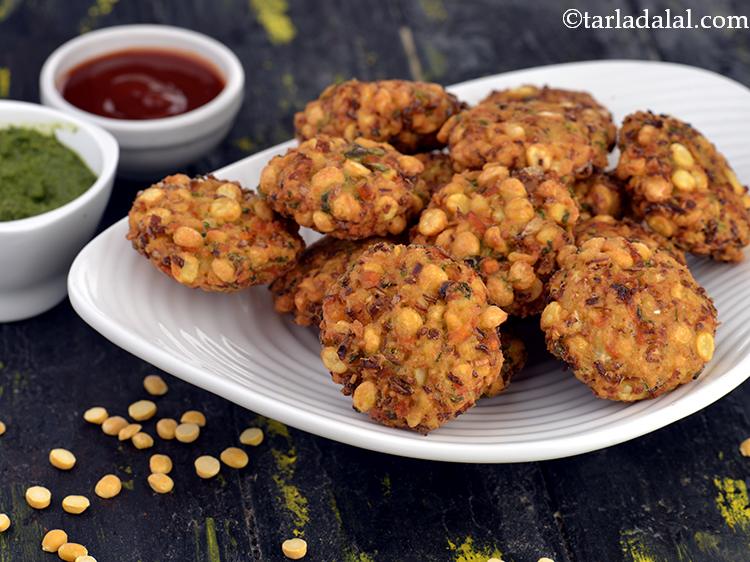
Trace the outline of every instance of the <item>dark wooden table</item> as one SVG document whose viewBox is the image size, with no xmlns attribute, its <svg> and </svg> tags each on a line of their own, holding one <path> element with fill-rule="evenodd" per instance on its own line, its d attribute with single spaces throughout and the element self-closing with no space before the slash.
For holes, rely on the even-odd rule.
<svg viewBox="0 0 750 562">
<path fill-rule="evenodd" d="M 40 551 L 40 540 L 47 528 L 65 528 L 73 540 L 86 544 L 100 562 L 281 560 L 280 541 L 301 532 L 309 543 L 308 560 L 368 561 L 431 560 L 483 561 L 502 552 L 504 561 L 533 562 L 545 555 L 559 562 L 750 561 L 750 509 L 747 490 L 749 460 L 739 456 L 738 443 L 750 434 L 750 387 L 746 384 L 699 414 L 630 443 L 564 460 L 510 465 L 457 465 L 397 458 L 353 448 L 287 428 L 166 375 L 171 391 L 159 401 L 160 411 L 176 415 L 187 408 L 199 408 L 210 417 L 202 442 L 230 444 L 244 426 L 258 424 L 266 429 L 267 440 L 251 453 L 250 467 L 204 482 L 195 477 L 192 462 L 198 448 L 168 443 L 157 447 L 175 459 L 175 493 L 157 497 L 146 485 L 149 453 L 124 446 L 82 421 L 81 413 L 95 403 L 119 413 L 142 395 L 141 378 L 155 369 L 116 347 L 86 325 L 66 302 L 34 320 L 0 325 L 0 416 L 9 430 L 0 440 L 0 511 L 12 515 L 13 529 L 0 536 L 0 562 L 57 559 Z M 214 0 L 210 1 L 0 0 L 0 97 L 38 101 L 38 72 L 49 53 L 62 42 L 90 29 L 126 23 L 153 22 L 187 27 L 212 35 L 231 47 L 242 60 L 247 76 L 246 99 L 238 121 L 224 143 L 187 172 L 208 171 L 291 137 L 292 113 L 332 81 L 354 75 L 362 79 L 419 77 L 447 84 L 492 73 L 549 63 L 602 58 L 643 58 L 682 62 L 708 68 L 750 85 L 750 30 L 668 31 L 566 30 L 560 18 L 569 3 L 510 1 L 359 1 Z M 125 215 L 138 184 L 118 179 L 102 228 Z M 54 508 L 41 512 L 31 511 L 22 498 L 29 483 L 44 483 L 55 492 Z M 117 499 L 103 502 L 92 494 L 93 483 L 105 472 L 119 473 L 127 487 Z M 50 447 L 68 447 L 77 453 L 80 463 L 70 474 L 54 470 L 46 460 Z M 696 13 L 748 15 L 745 1 L 693 2 Z M 590 2 L 577 4 L 603 16 L 618 7 L 631 14 L 650 4 L 639 0 Z M 62 513 L 58 501 L 69 492 L 91 496 L 92 508 L 79 518 Z M 650 2 L 652 10 L 685 8 L 676 1 Z"/>
</svg>

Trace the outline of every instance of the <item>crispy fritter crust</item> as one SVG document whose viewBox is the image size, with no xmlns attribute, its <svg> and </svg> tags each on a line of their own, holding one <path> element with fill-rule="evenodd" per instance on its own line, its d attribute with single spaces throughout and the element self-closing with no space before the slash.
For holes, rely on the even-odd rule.
<svg viewBox="0 0 750 562">
<path fill-rule="evenodd" d="M 442 187 L 450 182 L 454 174 L 452 162 L 449 154 L 441 152 L 432 152 L 430 153 L 421 153 L 413 155 L 423 164 L 424 169 L 420 176 L 423 181 L 427 196 L 425 204 L 429 202 L 432 194 Z"/>
<path fill-rule="evenodd" d="M 504 103 L 484 103 L 462 112 L 448 120 L 437 135 L 440 142 L 447 142 L 456 170 L 479 169 L 486 163 L 497 163 L 513 169 L 535 166 L 555 172 L 563 179 L 585 178 L 591 175 L 595 169 L 604 169 L 608 164 L 608 143 L 605 132 L 597 131 L 592 133 L 589 126 L 582 118 L 579 107 L 566 107 L 560 104 L 533 100 L 526 102 Z"/>
<path fill-rule="evenodd" d="M 236 182 L 227 182 L 208 176 L 191 179 L 182 173 L 168 177 L 138 194 L 129 214 L 129 231 L 127 237 L 137 251 L 149 259 L 153 265 L 180 283 L 190 287 L 213 292 L 232 292 L 254 285 L 269 283 L 290 269 L 304 248 L 304 243 L 298 234 L 296 225 L 274 214 L 266 202 L 252 192 L 244 189 Z"/>
<path fill-rule="evenodd" d="M 468 409 L 498 377 L 504 362 L 496 329 L 508 316 L 499 308 L 488 304 L 485 285 L 471 269 L 452 260 L 438 248 L 380 243 L 367 250 L 344 275 L 325 297 L 320 335 L 323 346 L 321 358 L 337 383 L 342 384 L 344 394 L 352 395 L 355 409 L 388 426 L 412 429 L 425 433 L 438 427 Z"/>
<path fill-rule="evenodd" d="M 503 325 L 499 330 L 499 334 L 501 339 L 501 347 L 503 355 L 503 364 L 500 375 L 496 381 L 485 391 L 484 397 L 493 397 L 502 393 L 507 387 L 514 376 L 523 369 L 526 363 L 528 355 L 524 342 L 512 332 L 505 329 Z"/>
<path fill-rule="evenodd" d="M 607 215 L 617 218 L 623 217 L 623 201 L 624 187 L 621 181 L 616 178 L 612 172 L 599 172 L 586 179 L 577 181 L 573 185 L 573 195 L 580 208 L 582 218 L 588 218 L 599 215 Z"/>
<path fill-rule="evenodd" d="M 671 239 L 682 249 L 700 255 L 709 256 L 717 260 L 735 262 L 743 259 L 742 249 L 750 242 L 750 224 L 747 209 L 750 205 L 747 188 L 740 183 L 725 159 L 708 140 L 690 125 L 672 117 L 645 112 L 638 112 L 628 116 L 624 122 L 619 141 L 621 155 L 616 174 L 626 182 L 626 187 L 632 199 L 632 209 L 637 218 L 643 218 L 652 229 Z"/>
<path fill-rule="evenodd" d="M 516 88 L 494 91 L 479 103 L 502 103 L 536 101 L 540 101 L 559 104 L 567 108 L 577 108 L 584 122 L 589 125 L 592 134 L 602 135 L 610 151 L 616 142 L 617 130 L 609 110 L 596 100 L 591 94 L 581 91 L 575 91 L 556 88 L 551 88 L 547 86 L 540 87 L 532 85 L 524 85 Z"/>
<path fill-rule="evenodd" d="M 293 219 L 299 224 L 337 238 L 352 239 L 398 234 L 404 230 L 408 220 L 422 209 L 425 188 L 419 176 L 423 170 L 421 162 L 414 157 L 401 154 L 388 144 L 360 138 L 350 142 L 341 138 L 322 136 L 303 142 L 300 146 L 273 158 L 262 172 L 259 190 L 275 211 Z"/>
<path fill-rule="evenodd" d="M 648 230 L 639 223 L 629 218 L 618 220 L 606 214 L 579 221 L 575 228 L 576 245 L 580 246 L 590 239 L 599 237 L 603 238 L 622 237 L 632 242 L 643 242 L 650 250 L 662 249 L 683 265 L 687 265 L 685 254 L 674 245 L 671 241 L 655 232 Z"/>
<path fill-rule="evenodd" d="M 442 86 L 433 83 L 392 80 L 365 82 L 352 80 L 331 86 L 324 90 L 318 99 L 308 103 L 304 111 L 297 113 L 294 120 L 298 139 L 309 139 L 321 134 L 344 137 L 349 140 L 363 137 L 382 142 L 389 142 L 405 153 L 437 148 L 436 133 L 447 119 L 459 111 L 463 106 L 454 95 L 447 93 Z"/>
<path fill-rule="evenodd" d="M 541 312 L 545 301 L 545 283 L 556 269 L 557 251 L 573 241 L 571 229 L 578 219 L 578 208 L 567 188 L 553 175 L 536 168 L 529 168 L 511 173 L 504 167 L 497 164 L 487 164 L 482 171 L 466 171 L 454 176 L 451 182 L 435 193 L 427 209 L 422 213 L 419 223 L 411 232 L 412 242 L 420 244 L 434 244 L 447 252 L 455 259 L 469 264 L 481 275 L 487 286 L 491 301 L 513 315 L 526 316 Z"/>
<path fill-rule="evenodd" d="M 688 269 L 661 250 L 652 251 L 644 244 L 619 238 L 594 238 L 565 254 L 561 260 L 562 268 L 550 281 L 550 302 L 541 316 L 541 327 L 545 331 L 548 350 L 571 366 L 577 378 L 589 386 L 597 396 L 611 400 L 631 401 L 654 397 L 667 392 L 697 377 L 713 355 L 715 330 L 717 325 L 716 311 L 711 300 L 693 278 Z"/>
<path fill-rule="evenodd" d="M 295 267 L 272 283 L 270 287 L 274 299 L 275 309 L 281 313 L 294 313 L 294 320 L 297 324 L 305 326 L 318 326 L 322 318 L 322 302 L 326 293 L 354 261 L 358 259 L 364 251 L 374 244 L 386 240 L 378 237 L 355 241 L 343 240 L 326 236 L 305 249 Z"/>
</svg>

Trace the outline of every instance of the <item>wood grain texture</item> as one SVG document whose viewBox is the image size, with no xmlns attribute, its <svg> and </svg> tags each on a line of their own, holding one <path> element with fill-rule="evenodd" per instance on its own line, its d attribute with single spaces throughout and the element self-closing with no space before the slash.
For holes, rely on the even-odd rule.
<svg viewBox="0 0 750 562">
<path fill-rule="evenodd" d="M 38 549 L 43 532 L 61 526 L 101 561 L 210 561 L 283 560 L 279 543 L 297 533 L 309 542 L 309 561 L 481 561 L 500 553 L 507 562 L 535 561 L 542 556 L 562 561 L 709 562 L 750 560 L 750 508 L 746 489 L 749 461 L 738 454 L 737 445 L 750 434 L 750 387 L 746 384 L 703 412 L 636 441 L 571 459 L 514 465 L 454 465 L 398 458 L 356 449 L 284 427 L 166 375 L 171 391 L 158 401 L 160 416 L 177 417 L 189 407 L 205 411 L 210 421 L 194 447 L 158 440 L 154 451 L 136 451 L 82 421 L 82 411 L 96 404 L 123 415 L 129 403 L 144 396 L 141 379 L 156 370 L 91 331 L 65 302 L 40 318 L 0 326 L 0 417 L 9 427 L 0 441 L 0 508 L 13 518 L 12 530 L 0 536 L 0 562 L 54 559 Z M 96 0 L 0 0 L 0 93 L 15 99 L 38 101 L 38 71 L 53 48 L 86 29 L 136 22 L 166 23 L 195 29 L 222 40 L 240 56 L 247 75 L 247 93 L 241 114 L 224 144 L 186 170 L 190 173 L 211 170 L 290 137 L 292 114 L 332 81 L 355 76 L 364 79 L 415 76 L 446 83 L 528 66 L 597 58 L 644 58 L 682 62 L 709 68 L 750 85 L 750 31 L 683 31 L 567 30 L 561 23 L 564 2 L 404 0 L 299 0 L 131 1 Z M 192 468 L 194 458 L 236 444 L 240 431 L 249 424 L 264 427 L 267 437 L 260 447 L 250 450 L 250 466 L 240 472 L 225 469 L 215 481 L 199 481 Z M 175 493 L 156 497 L 146 485 L 149 453 L 159 450 L 175 459 Z M 708 3 L 648 2 L 650 9 L 694 7 L 697 13 L 748 14 L 745 2 L 724 0 Z M 119 179 L 101 227 L 124 216 L 139 184 Z M 53 507 L 43 512 L 31 511 L 22 499 L 26 486 L 44 483 L 54 492 Z M 102 500 L 93 495 L 94 482 L 107 471 L 119 474 L 127 485 L 118 499 Z M 80 459 L 74 471 L 62 474 L 47 463 L 47 452 L 54 447 L 69 447 Z M 58 502 L 69 492 L 90 496 L 93 506 L 79 518 L 62 513 Z M 588 1 L 574 4 L 600 15 L 619 7 L 632 15 L 647 2 Z"/>
</svg>

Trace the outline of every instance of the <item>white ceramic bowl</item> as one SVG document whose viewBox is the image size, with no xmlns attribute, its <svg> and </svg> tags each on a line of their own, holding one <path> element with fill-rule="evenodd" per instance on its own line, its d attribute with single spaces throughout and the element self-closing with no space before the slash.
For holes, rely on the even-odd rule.
<svg viewBox="0 0 750 562">
<path fill-rule="evenodd" d="M 61 207 L 39 215 L 15 221 L 0 221 L 0 322 L 19 320 L 37 315 L 56 305 L 65 297 L 67 273 L 75 256 L 93 235 L 101 218 L 110 195 L 117 166 L 119 150 L 115 139 L 101 128 L 61 112 L 35 104 L 12 101 L 0 101 L 0 128 L 14 125 L 49 130 L 52 126 L 59 141 L 77 153 L 98 178 L 84 194 Z"/>
<path fill-rule="evenodd" d="M 127 25 L 107 28 L 85 34 L 64 44 L 51 54 L 43 66 L 40 77 L 40 93 L 42 103 L 96 124 L 112 133 L 121 146 L 120 171 L 130 176 L 147 177 L 166 172 L 178 172 L 180 168 L 214 148 L 227 134 L 242 103 L 244 87 L 244 72 L 239 60 L 227 47 L 206 35 L 174 27 L 158 25 Z M 94 57 L 131 48 L 156 48 L 176 50 L 194 54 L 213 64 L 223 76 L 226 85 L 217 97 L 204 105 L 181 115 L 159 119 L 139 120 L 124 120 L 101 117 L 79 109 L 65 100 L 60 91 L 68 72 L 76 66 Z"/>
</svg>

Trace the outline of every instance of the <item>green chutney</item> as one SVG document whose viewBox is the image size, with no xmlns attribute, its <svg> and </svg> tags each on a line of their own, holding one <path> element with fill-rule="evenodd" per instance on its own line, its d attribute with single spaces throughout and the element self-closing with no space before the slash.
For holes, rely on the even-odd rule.
<svg viewBox="0 0 750 562">
<path fill-rule="evenodd" d="M 89 189 L 96 180 L 96 176 L 75 152 L 59 142 L 53 134 L 45 134 L 30 128 L 9 127 L 0 130 L 0 222 L 21 219 L 41 214 L 59 207 L 71 201 Z"/>
</svg>

